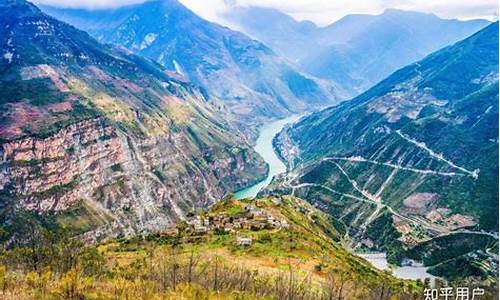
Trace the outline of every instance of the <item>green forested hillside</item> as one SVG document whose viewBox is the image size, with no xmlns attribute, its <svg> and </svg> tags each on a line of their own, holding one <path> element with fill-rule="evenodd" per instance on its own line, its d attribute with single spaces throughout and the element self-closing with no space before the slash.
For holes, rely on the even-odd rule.
<svg viewBox="0 0 500 300">
<path fill-rule="evenodd" d="M 428 240 L 455 232 L 464 232 L 462 239 L 474 239 L 474 235 L 465 232 L 484 234 L 486 241 L 497 240 L 498 213 L 498 23 L 495 23 L 466 39 L 432 54 L 420 61 L 396 72 L 370 90 L 348 102 L 311 115 L 281 134 L 275 142 L 282 155 L 294 168 L 292 174 L 274 185 L 274 189 L 283 193 L 293 193 L 319 205 L 350 227 L 350 232 L 359 242 L 358 246 L 389 251 L 390 257 L 395 263 L 405 257 L 404 251 Z M 468 252 L 485 251 L 484 245 L 479 244 Z M 417 260 L 426 260 L 418 255 Z"/>
</svg>

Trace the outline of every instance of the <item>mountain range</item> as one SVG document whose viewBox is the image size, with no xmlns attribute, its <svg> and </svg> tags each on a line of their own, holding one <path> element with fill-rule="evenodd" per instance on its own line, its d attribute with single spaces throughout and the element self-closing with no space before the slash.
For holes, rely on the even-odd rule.
<svg viewBox="0 0 500 300">
<path fill-rule="evenodd" d="M 399 70 L 358 97 L 339 105 L 311 115 L 280 134 L 275 140 L 275 145 L 294 171 L 274 184 L 275 192 L 288 193 L 304 198 L 327 211 L 343 222 L 357 242 L 357 247 L 388 251 L 391 261 L 396 262 L 409 257 L 434 265 L 449 260 L 474 257 L 473 253 L 482 253 L 499 238 L 495 233 L 498 225 L 498 23 L 494 23 L 469 38 L 431 54 L 424 59 Z M 462 262 L 463 277 L 472 269 L 476 275 L 476 266 Z M 479 274 L 483 276 L 492 276 L 489 272 Z M 472 242 L 466 245 L 465 240 Z"/>
<path fill-rule="evenodd" d="M 256 121 L 280 117 L 333 104 L 340 99 L 344 99 L 348 96 L 330 80 L 318 80 L 299 71 L 285 59 L 263 44 L 229 28 L 202 19 L 176 0 L 152 1 L 137 5 L 127 6 L 117 9 L 95 11 L 42 7 L 45 12 L 88 32 L 102 42 L 123 46 L 136 53 L 156 61 L 185 80 L 199 85 L 212 95 L 222 100 L 236 116 L 247 124 L 256 124 Z"/>
<path fill-rule="evenodd" d="M 486 288 L 486 300 L 498 291 L 498 127 L 499 107 L 498 22 L 443 20 L 434 15 L 390 9 L 379 15 L 349 15 L 325 28 L 308 21 L 299 22 L 275 9 L 235 6 L 224 15 L 226 27 L 204 20 L 176 0 L 155 0 L 114 9 L 86 10 L 36 6 L 24 0 L 0 0 L 0 243 L 0 294 L 16 298 L 20 293 L 28 299 L 141 298 L 207 298 L 348 299 L 417 299 L 430 282 L 396 279 L 389 270 L 379 270 L 351 252 L 385 252 L 390 264 L 424 268 L 437 277 L 436 286 L 460 286 L 464 282 Z M 273 140 L 274 150 L 289 167 L 286 173 L 277 175 L 256 199 L 235 200 L 231 193 L 266 181 L 270 167 L 256 151 L 263 154 L 260 142 L 279 126 L 263 126 L 261 139 L 255 139 L 260 124 L 294 114 L 304 115 L 297 123 L 287 125 Z"/>
<path fill-rule="evenodd" d="M 325 27 L 320 27 L 309 21 L 298 21 L 276 9 L 251 6 L 234 6 L 219 17 L 229 26 L 235 28 L 262 42 L 297 65 L 299 69 L 324 79 L 333 80 L 351 95 L 355 96 L 377 83 L 398 69 L 423 58 L 434 51 L 463 39 L 489 24 L 486 20 L 475 20 L 465 21 L 441 19 L 435 15 L 417 12 L 389 9 L 378 15 L 355 14 L 349 15 Z"/>
<path fill-rule="evenodd" d="M 228 193 L 246 186 L 265 176 L 267 168 L 263 161 L 251 148 L 244 137 L 223 116 L 227 114 L 222 105 L 217 105 L 218 100 L 210 99 L 198 87 L 170 76 L 168 70 L 155 63 L 120 49 L 101 45 L 86 33 L 44 14 L 36 6 L 21 0 L 3 0 L 0 4 L 0 107 L 0 151 L 1 163 L 0 180 L 2 224 L 7 232 L 16 234 L 16 226 L 23 223 L 23 216 L 45 219 L 52 215 L 54 225 L 69 224 L 78 233 L 92 232 L 92 237 L 97 238 L 151 231 L 180 220 L 191 210 L 205 208 Z"/>
</svg>

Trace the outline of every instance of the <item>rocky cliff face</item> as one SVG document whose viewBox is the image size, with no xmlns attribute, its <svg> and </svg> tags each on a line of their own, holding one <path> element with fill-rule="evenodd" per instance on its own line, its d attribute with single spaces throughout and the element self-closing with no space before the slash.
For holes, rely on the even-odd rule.
<svg viewBox="0 0 500 300">
<path fill-rule="evenodd" d="M 227 192 L 249 184 L 246 174 L 253 166 L 248 161 L 248 151 L 234 146 L 231 156 L 217 158 L 212 161 L 205 159 L 207 153 L 182 151 L 191 148 L 190 141 L 180 134 L 174 134 L 152 138 L 135 138 L 111 126 L 104 120 L 99 118 L 76 123 L 47 138 L 28 137 L 5 143 L 0 146 L 1 164 L 0 189 L 11 196 L 17 208 L 43 214 L 61 212 L 84 205 L 88 206 L 105 220 L 109 221 L 104 226 L 93 228 L 93 231 L 102 231 L 107 236 L 122 233 L 138 233 L 158 230 L 183 218 L 187 212 L 193 209 L 207 207 L 224 196 Z"/>
<path fill-rule="evenodd" d="M 16 225 L 26 213 L 41 223 L 67 227 L 94 240 L 117 235 L 156 231 L 183 218 L 188 211 L 207 207 L 228 193 L 249 185 L 266 174 L 266 166 L 245 140 L 224 117 L 226 110 L 217 100 L 211 99 L 195 86 L 173 78 L 159 65 L 122 51 L 102 46 L 83 32 L 43 14 L 34 6 L 24 1 L 0 2 L 0 53 L 9 53 L 0 59 L 0 189 L 0 219 L 2 228 L 12 235 L 20 234 Z"/>
</svg>

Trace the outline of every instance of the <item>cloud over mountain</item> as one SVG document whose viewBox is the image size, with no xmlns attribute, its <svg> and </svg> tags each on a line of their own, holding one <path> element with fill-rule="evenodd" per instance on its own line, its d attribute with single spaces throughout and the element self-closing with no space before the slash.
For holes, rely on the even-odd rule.
<svg viewBox="0 0 500 300">
<path fill-rule="evenodd" d="M 393 8 L 434 13 L 441 17 L 465 19 L 478 18 L 496 19 L 498 14 L 498 5 L 496 0 L 478 0 L 474 1 L 466 0 L 429 0 L 425 1 L 409 0 L 362 0 L 358 1 L 340 0 L 336 1 L 314 0 L 297 0 L 293 1 L 282 0 L 182 0 L 181 2 L 203 17 L 216 22 L 218 14 L 229 5 L 258 6 L 276 8 L 300 20 L 310 20 L 322 26 L 333 22 L 348 14 L 359 13 L 378 14 L 388 8 Z M 116 7 L 145 2 L 145 0 L 76 0 L 72 1 L 64 0 L 36 0 L 37 3 L 67 7 L 92 8 L 90 9 Z"/>
</svg>

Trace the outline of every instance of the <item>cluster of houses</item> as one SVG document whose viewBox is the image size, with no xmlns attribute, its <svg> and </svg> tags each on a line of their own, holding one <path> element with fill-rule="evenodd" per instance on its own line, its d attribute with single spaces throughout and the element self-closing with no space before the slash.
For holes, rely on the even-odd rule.
<svg viewBox="0 0 500 300">
<path fill-rule="evenodd" d="M 244 207 L 244 211 L 233 216 L 230 216 L 225 212 L 210 214 L 203 216 L 197 215 L 187 219 L 188 228 L 197 235 L 203 235 L 212 232 L 237 233 L 240 230 L 248 230 L 257 231 L 265 229 L 286 229 L 290 226 L 287 221 L 278 219 L 273 216 L 263 209 L 258 208 L 251 204 L 249 204 Z M 236 245 L 241 246 L 250 246 L 252 242 L 251 238 L 237 236 L 236 241 Z"/>
</svg>

